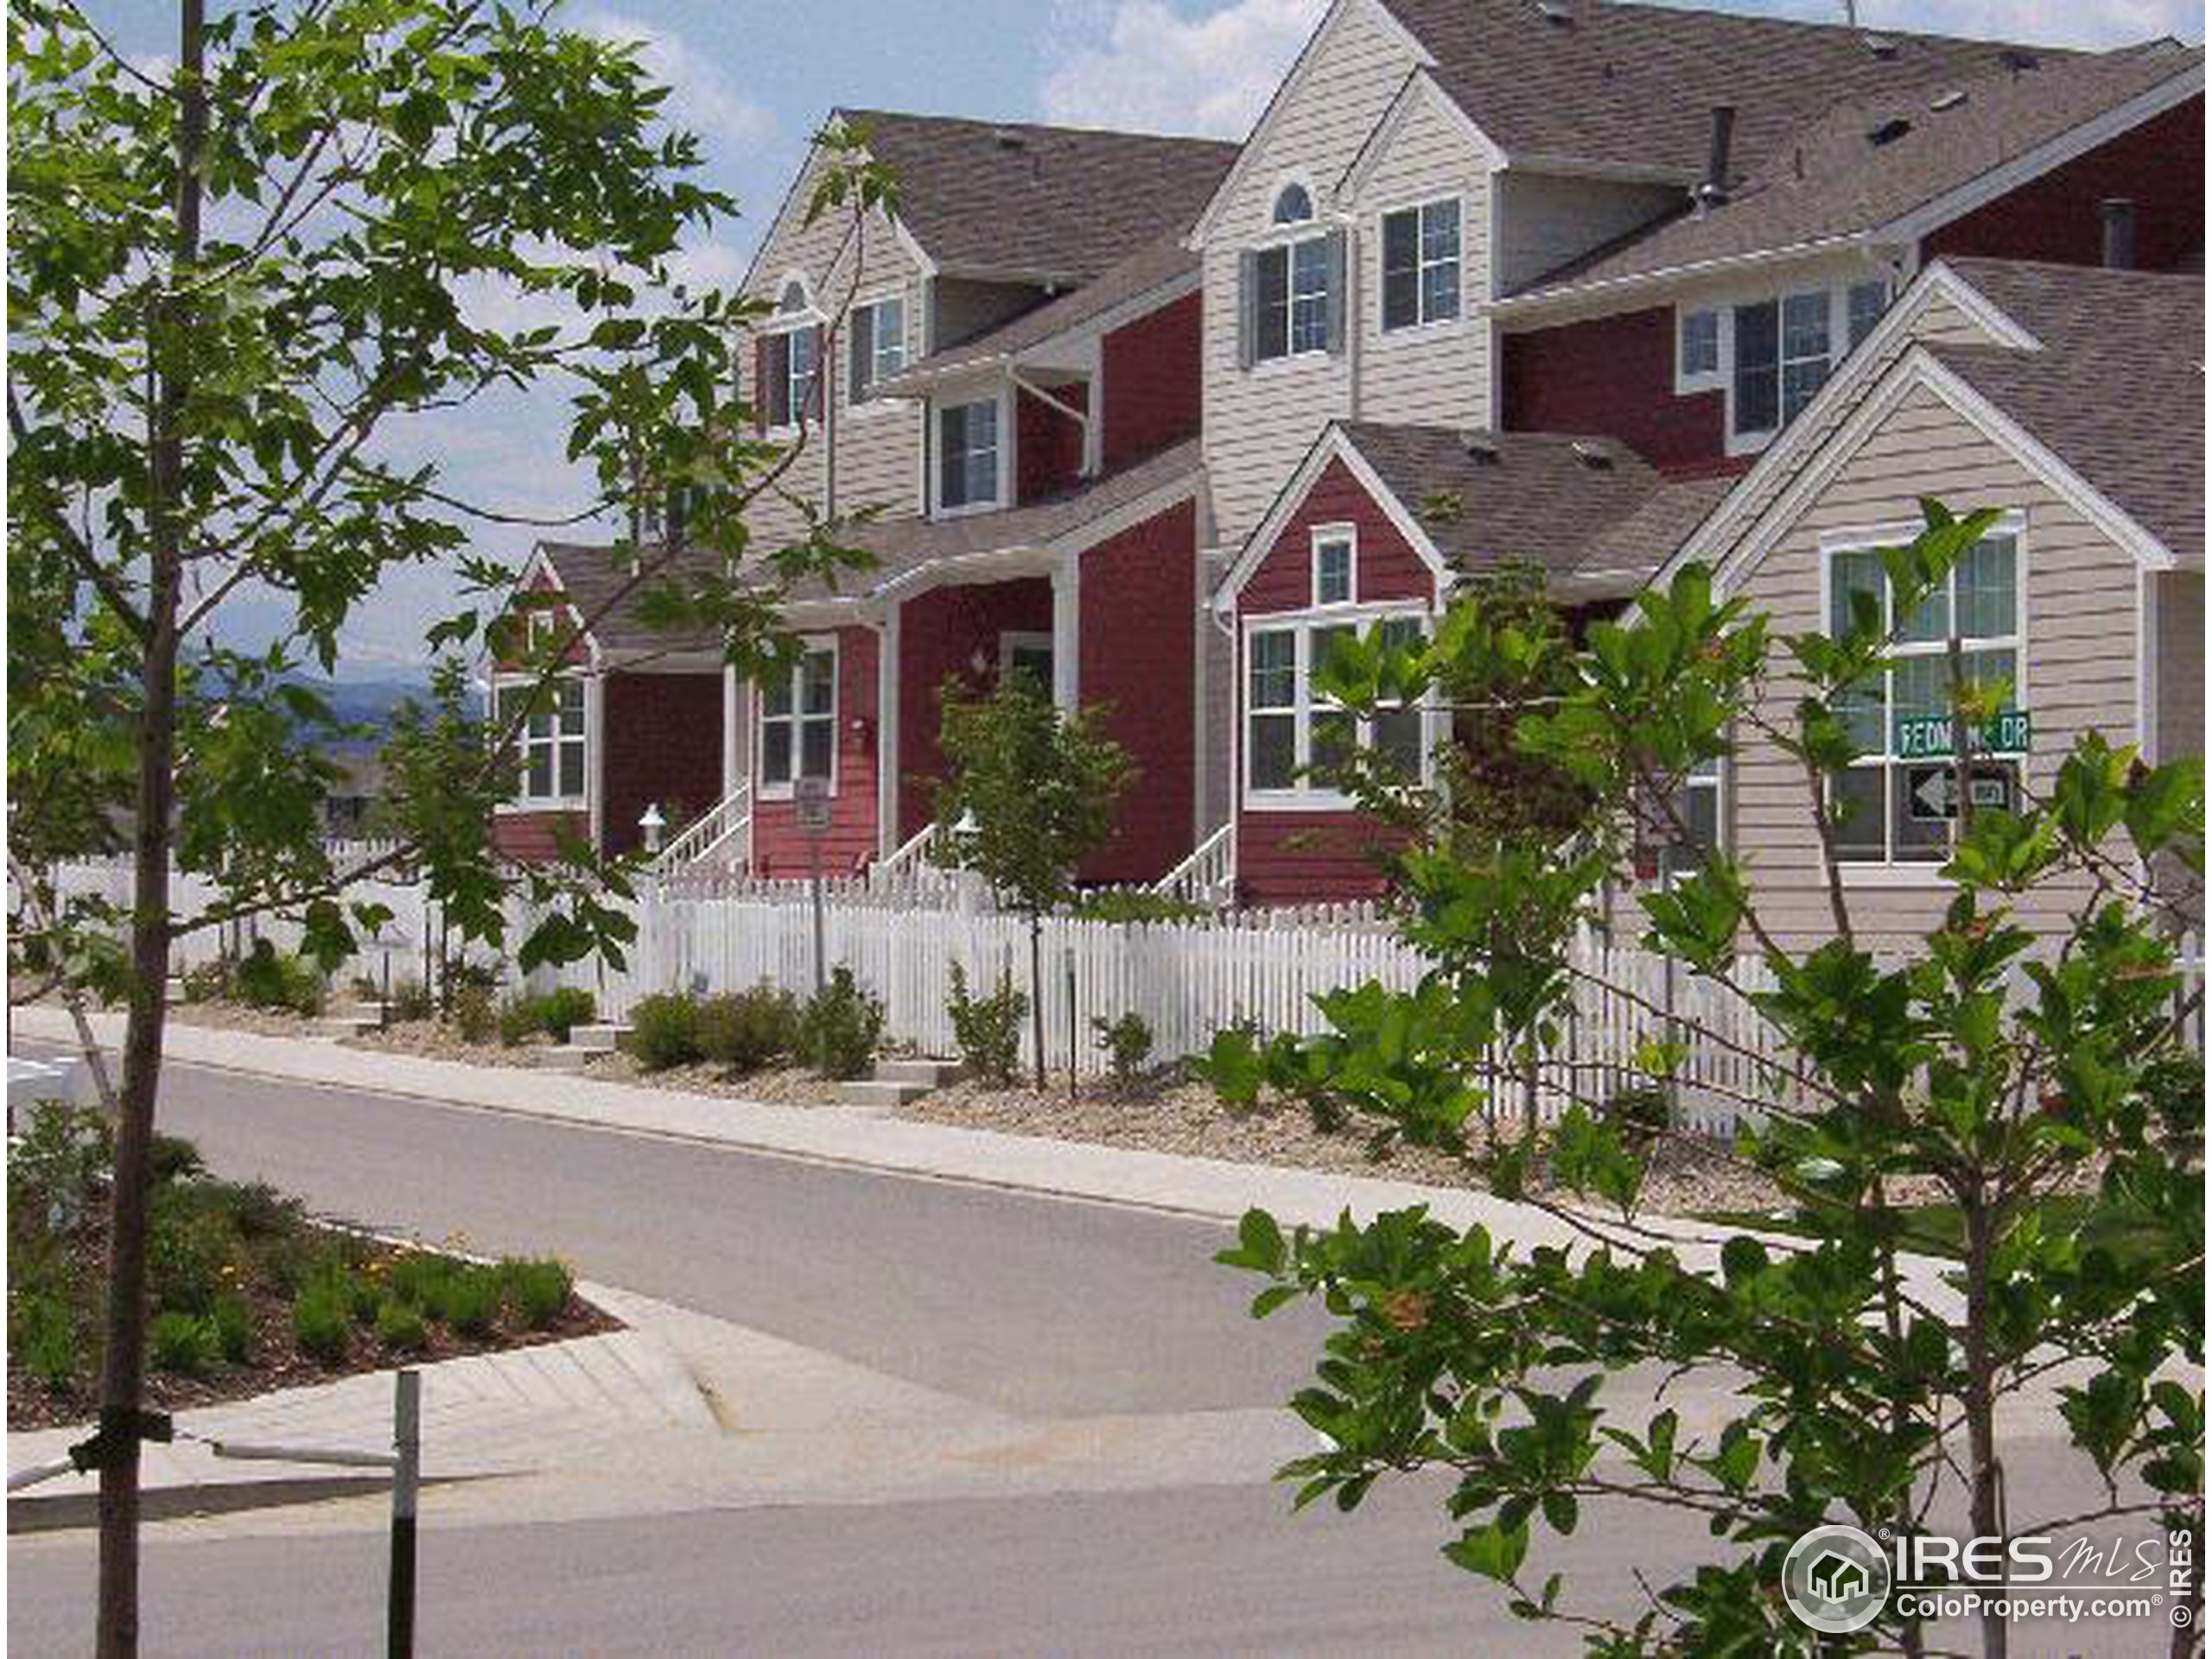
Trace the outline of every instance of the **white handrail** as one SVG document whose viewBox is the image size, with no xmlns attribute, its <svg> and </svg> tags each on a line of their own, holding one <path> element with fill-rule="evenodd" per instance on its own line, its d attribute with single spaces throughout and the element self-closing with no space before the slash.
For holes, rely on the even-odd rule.
<svg viewBox="0 0 2212 1659">
<path fill-rule="evenodd" d="M 663 847 L 650 866 L 656 875 L 665 876 L 704 860 L 750 828 L 750 782 L 741 782 L 727 796 Z"/>
<path fill-rule="evenodd" d="M 1224 909 L 1234 902 L 1236 880 L 1234 821 L 1212 831 L 1186 856 L 1149 888 L 1154 895 Z"/>
</svg>

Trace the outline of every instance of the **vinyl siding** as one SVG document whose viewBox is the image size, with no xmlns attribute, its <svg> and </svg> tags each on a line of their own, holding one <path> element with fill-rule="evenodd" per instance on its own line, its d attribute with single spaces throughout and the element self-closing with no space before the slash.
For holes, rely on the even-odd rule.
<svg viewBox="0 0 2212 1659">
<path fill-rule="evenodd" d="M 873 860 L 878 850 L 877 743 L 879 649 L 876 632 L 862 626 L 834 629 L 838 648 L 836 754 L 831 829 L 822 839 L 820 858 L 824 874 L 857 874 Z M 756 776 L 752 836 L 752 870 L 756 875 L 783 880 L 808 874 L 810 862 L 810 838 L 799 830 L 794 802 L 761 798 Z M 757 718 L 757 702 L 747 700 L 747 718 Z"/>
<path fill-rule="evenodd" d="M 1309 183 L 1325 221 L 1333 189 L 1352 163 L 1415 62 L 1405 42 L 1360 4 L 1341 5 L 1313 46 L 1301 81 L 1275 112 L 1274 121 L 1246 157 L 1205 238 L 1205 449 L 1219 538 L 1233 543 L 1249 534 L 1326 422 L 1350 413 L 1349 358 L 1313 356 L 1243 371 L 1238 364 L 1238 254 L 1267 230 L 1274 196 L 1284 174 L 1297 173 Z M 1348 264 L 1363 257 L 1357 246 L 1348 251 Z"/>
<path fill-rule="evenodd" d="M 2157 627 L 2155 705 L 2158 722 L 2156 759 L 2162 763 L 2203 754 L 2205 700 L 2204 656 L 2205 628 L 2205 575 L 2201 570 L 2162 573 L 2149 579 L 2158 586 L 2155 604 Z"/>
<path fill-rule="evenodd" d="M 1501 296 L 1512 293 L 1542 275 L 1681 206 L 1684 191 L 1678 186 L 1613 181 L 1510 171 L 1497 175 L 1497 246 L 1494 254 Z"/>
<path fill-rule="evenodd" d="M 783 480 L 782 491 L 761 496 L 747 515 L 756 546 L 769 550 L 804 533 L 804 516 L 783 494 L 843 511 L 880 504 L 893 517 L 918 511 L 920 417 L 912 403 L 886 402 L 855 410 L 850 404 L 847 343 L 842 332 L 826 341 L 823 371 L 829 378 L 829 430 L 835 443 L 836 501 L 828 499 L 832 474 L 823 429 L 810 430 L 805 449 Z M 921 270 L 886 218 L 872 214 L 862 238 L 855 238 L 849 213 L 832 209 L 808 226 L 804 217 L 823 163 L 810 156 L 756 262 L 747 296 L 772 304 L 787 273 L 805 272 L 818 309 L 834 318 L 851 300 L 865 302 L 895 294 L 905 298 L 909 360 L 926 349 L 918 326 L 927 294 Z M 747 399 L 758 402 L 756 353 L 749 348 L 741 353 L 741 385 Z"/>
<path fill-rule="evenodd" d="M 1482 151 L 1471 143 L 1464 125 L 1423 96 L 1408 110 L 1363 184 L 1358 205 L 1359 253 L 1355 301 L 1360 342 L 1354 416 L 1365 421 L 1487 427 L 1492 424 L 1491 328 L 1475 312 L 1490 293 L 1491 175 Z M 1385 332 L 1382 329 L 1383 214 L 1448 196 L 1460 201 L 1460 311 L 1458 319 Z"/>
<path fill-rule="evenodd" d="M 1987 506 L 2021 512 L 2026 578 L 2025 649 L 2021 698 L 2035 716 L 2035 748 L 2027 772 L 2031 788 L 2046 787 L 2078 734 L 2096 728 L 2118 742 L 2134 741 L 2137 714 L 2137 571 L 2131 557 L 1932 391 L 1918 388 L 1881 420 L 1761 560 L 1735 586 L 1781 634 L 1820 627 L 1821 536 L 1916 520 L 1921 496 L 1936 495 L 1956 511 Z M 1730 785 L 1730 828 L 1764 918 L 1788 942 L 1804 946 L 1832 932 L 1817 837 L 1808 817 L 1805 781 L 1793 763 L 1756 737 L 1743 735 Z M 1935 880 L 1922 887 L 1849 889 L 1849 912 L 1863 944 L 1879 950 L 1904 947 L 1937 922 L 1952 889 Z M 1763 709 L 1768 718 L 1785 721 L 1802 689 L 1777 643 Z M 2020 913 L 2031 926 L 2056 927 L 2080 893 L 2061 884 L 2030 899 Z"/>
</svg>

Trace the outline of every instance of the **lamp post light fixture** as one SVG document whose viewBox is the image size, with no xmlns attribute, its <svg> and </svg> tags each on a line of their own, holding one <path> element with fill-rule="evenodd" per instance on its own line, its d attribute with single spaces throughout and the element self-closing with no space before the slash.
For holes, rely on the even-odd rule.
<svg viewBox="0 0 2212 1659">
<path fill-rule="evenodd" d="M 650 853 L 658 853 L 661 849 L 666 821 L 657 801 L 650 804 L 638 822 L 644 838 L 645 849 Z"/>
</svg>

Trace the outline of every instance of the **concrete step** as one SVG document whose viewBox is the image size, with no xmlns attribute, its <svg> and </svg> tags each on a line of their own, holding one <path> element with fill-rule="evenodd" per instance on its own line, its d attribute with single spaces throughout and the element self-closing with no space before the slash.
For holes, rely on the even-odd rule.
<svg viewBox="0 0 2212 1659">
<path fill-rule="evenodd" d="M 963 1069 L 959 1062 L 928 1058 L 879 1060 L 874 1069 L 874 1079 L 878 1082 L 921 1085 L 925 1089 L 941 1088 L 958 1079 Z"/>
<path fill-rule="evenodd" d="M 569 1046 L 586 1052 L 597 1053 L 613 1052 L 618 1047 L 620 1038 L 627 1035 L 632 1028 L 629 1025 L 619 1023 L 600 1023 L 575 1027 L 571 1028 Z"/>
<path fill-rule="evenodd" d="M 323 1016 L 316 1021 L 316 1032 L 321 1035 L 334 1038 L 343 1038 L 359 1036 L 379 1028 L 379 1021 L 374 1016 L 364 1017 L 345 1014 Z"/>
<path fill-rule="evenodd" d="M 366 1020 L 373 1024 L 381 1023 L 385 1005 L 379 1001 L 348 998 L 334 1002 L 326 1009 L 329 1017 Z"/>
<path fill-rule="evenodd" d="M 871 1078 L 842 1082 L 837 1087 L 838 1102 L 841 1105 L 868 1108 L 894 1109 L 931 1092 L 929 1086 L 917 1083 L 889 1081 Z"/>
<path fill-rule="evenodd" d="M 546 1045 L 533 1050 L 531 1064 L 537 1069 L 568 1073 L 581 1072 L 594 1056 L 594 1052 L 569 1046 Z"/>
</svg>

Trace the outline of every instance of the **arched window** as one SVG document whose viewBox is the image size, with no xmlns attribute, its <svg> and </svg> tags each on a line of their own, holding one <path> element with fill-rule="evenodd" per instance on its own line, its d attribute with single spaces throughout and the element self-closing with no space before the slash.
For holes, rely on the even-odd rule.
<svg viewBox="0 0 2212 1659">
<path fill-rule="evenodd" d="M 1314 215 L 1312 196 L 1304 185 L 1294 181 L 1284 186 L 1276 197 L 1273 212 L 1273 222 L 1277 225 L 1290 225 L 1311 220 Z"/>
<path fill-rule="evenodd" d="M 794 276 L 785 282 L 779 294 L 777 308 L 780 314 L 802 314 L 810 308 L 810 299 L 804 278 Z"/>
</svg>

